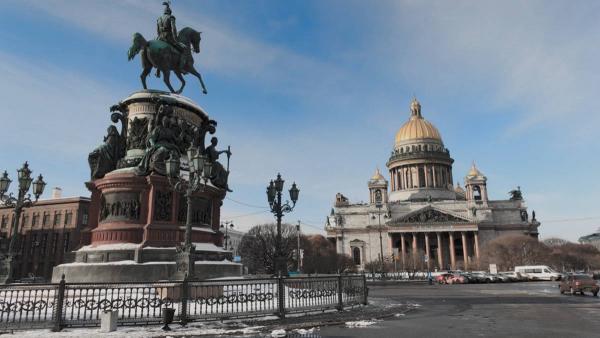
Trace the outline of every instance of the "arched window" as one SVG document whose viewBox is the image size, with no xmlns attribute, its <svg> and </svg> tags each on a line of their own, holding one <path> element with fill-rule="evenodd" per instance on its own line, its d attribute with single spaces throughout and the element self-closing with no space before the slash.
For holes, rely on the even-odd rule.
<svg viewBox="0 0 600 338">
<path fill-rule="evenodd" d="M 360 248 L 358 247 L 354 247 L 352 251 L 354 264 L 356 265 L 360 265 L 361 263 L 361 257 Z"/>
<path fill-rule="evenodd" d="M 474 186 L 473 189 L 473 199 L 476 200 L 481 200 L 481 191 L 479 186 Z"/>
</svg>

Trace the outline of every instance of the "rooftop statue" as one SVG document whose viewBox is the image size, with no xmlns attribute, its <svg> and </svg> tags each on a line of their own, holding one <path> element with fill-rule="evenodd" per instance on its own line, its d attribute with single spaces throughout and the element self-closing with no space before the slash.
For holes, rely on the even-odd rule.
<svg viewBox="0 0 600 338">
<path fill-rule="evenodd" d="M 164 14 L 157 19 L 157 39 L 148 41 L 139 33 L 133 34 L 133 42 L 128 51 L 128 60 L 132 60 L 139 52 L 143 70 L 140 76 L 143 88 L 147 90 L 146 78 L 151 72 L 153 67 L 157 69 L 156 76 L 158 77 L 162 74 L 163 80 L 170 91 L 179 94 L 183 91 L 186 83 L 182 75 L 189 73 L 196 76 L 199 80 L 204 94 L 208 93 L 200 73 L 194 67 L 194 61 L 191 53 L 192 49 L 196 53 L 200 53 L 200 47 L 201 33 L 189 27 L 185 27 L 178 32 L 176 28 L 176 20 L 170 8 L 170 2 L 162 2 L 165 7 Z M 173 71 L 182 84 L 179 90 L 175 91 L 170 82 L 170 72 Z"/>
</svg>

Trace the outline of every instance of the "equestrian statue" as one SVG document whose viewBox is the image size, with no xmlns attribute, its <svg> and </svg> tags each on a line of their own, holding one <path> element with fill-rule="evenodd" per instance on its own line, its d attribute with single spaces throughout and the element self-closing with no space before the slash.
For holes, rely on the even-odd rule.
<svg viewBox="0 0 600 338">
<path fill-rule="evenodd" d="M 185 81 L 182 75 L 190 73 L 199 79 L 203 94 L 208 93 L 201 75 L 194 67 L 194 61 L 191 53 L 192 49 L 196 53 L 200 53 L 200 47 L 201 33 L 189 27 L 185 27 L 178 32 L 176 28 L 175 19 L 170 8 L 170 2 L 162 2 L 165 7 L 164 14 L 157 21 L 157 38 L 148 42 L 140 33 L 133 34 L 133 42 L 128 52 L 128 59 L 132 60 L 139 52 L 143 70 L 140 76 L 143 88 L 147 90 L 146 78 L 151 72 L 153 67 L 157 69 L 156 73 L 157 77 L 162 76 L 166 85 L 172 93 L 180 94 L 185 86 Z M 170 72 L 173 71 L 182 84 L 179 90 L 175 91 L 170 82 Z"/>
</svg>

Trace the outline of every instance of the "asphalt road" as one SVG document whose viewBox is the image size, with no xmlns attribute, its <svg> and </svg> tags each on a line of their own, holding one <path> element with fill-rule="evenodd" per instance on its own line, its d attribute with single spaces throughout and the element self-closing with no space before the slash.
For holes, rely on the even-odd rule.
<svg viewBox="0 0 600 338">
<path fill-rule="evenodd" d="M 449 285 L 395 285 L 371 287 L 370 296 L 373 301 L 386 301 L 418 304 L 415 309 L 405 314 L 364 327 L 349 328 L 345 326 L 323 327 L 318 331 L 304 337 L 509 337 L 600 337 L 600 298 L 589 295 L 584 296 L 560 295 L 556 282 L 531 282 L 525 283 Z"/>
</svg>

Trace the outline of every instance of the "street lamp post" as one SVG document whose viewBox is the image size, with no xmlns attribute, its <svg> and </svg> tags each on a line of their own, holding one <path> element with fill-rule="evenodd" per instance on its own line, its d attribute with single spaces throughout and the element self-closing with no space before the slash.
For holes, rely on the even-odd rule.
<svg viewBox="0 0 600 338">
<path fill-rule="evenodd" d="M 382 234 L 381 215 L 381 210 L 383 206 L 382 196 L 380 191 L 378 190 L 375 194 L 375 205 L 378 210 L 378 228 L 380 244 L 380 270 L 383 274 L 384 270 L 384 262 Z"/>
<path fill-rule="evenodd" d="M 183 279 L 189 276 L 194 276 L 194 269 L 195 261 L 194 256 L 195 248 L 192 243 L 192 239 L 193 195 L 197 192 L 204 191 L 205 188 L 212 171 L 212 163 L 204 156 L 200 152 L 198 148 L 191 146 L 187 151 L 189 172 L 189 176 L 187 180 L 180 176 L 180 159 L 173 154 L 165 161 L 166 167 L 166 171 L 169 183 L 174 191 L 184 194 L 187 202 L 185 237 L 184 245 L 177 246 L 176 266 L 175 279 Z"/>
<path fill-rule="evenodd" d="M 229 228 L 233 229 L 234 226 L 233 221 L 223 221 L 220 227 L 225 229 L 224 242 L 224 249 L 227 250 L 228 250 L 228 244 L 229 240 L 228 231 Z"/>
<path fill-rule="evenodd" d="M 300 273 L 300 268 L 301 264 L 300 263 L 301 259 L 300 246 L 300 229 L 301 223 L 299 219 L 297 226 L 296 225 L 297 235 L 297 272 Z"/>
<path fill-rule="evenodd" d="M 267 188 L 267 196 L 271 211 L 277 219 L 277 230 L 276 247 L 274 261 L 275 272 L 281 276 L 287 276 L 287 260 L 283 253 L 281 227 L 281 221 L 284 214 L 292 211 L 295 206 L 298 199 L 299 190 L 294 182 L 289 192 L 292 203 L 291 206 L 287 200 L 283 205 L 282 202 L 282 193 L 284 184 L 284 180 L 282 179 L 280 174 L 278 174 L 276 179 L 271 181 Z"/>
<path fill-rule="evenodd" d="M 14 269 L 16 252 L 15 247 L 18 237 L 18 229 L 23 209 L 30 207 L 35 204 L 43 192 L 46 184 L 40 174 L 35 182 L 31 176 L 32 173 L 27 162 L 25 162 L 22 168 L 17 170 L 18 176 L 18 193 L 16 198 L 12 193 L 5 195 L 12 181 L 8 178 L 8 174 L 5 170 L 0 180 L 0 200 L 4 206 L 14 208 L 14 214 L 11 237 L 7 254 L 2 261 L 0 276 L 0 282 L 6 284 L 11 282 L 14 278 Z M 36 200 L 31 200 L 31 196 L 28 192 L 32 186 L 32 192 Z"/>
</svg>

